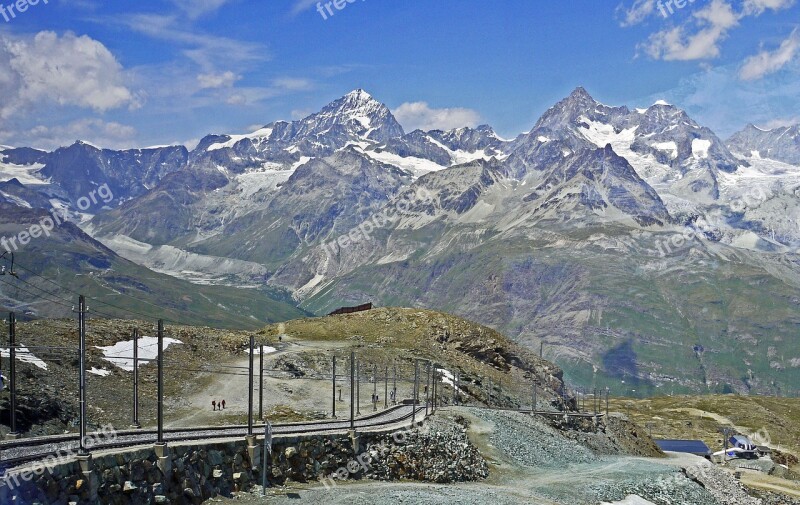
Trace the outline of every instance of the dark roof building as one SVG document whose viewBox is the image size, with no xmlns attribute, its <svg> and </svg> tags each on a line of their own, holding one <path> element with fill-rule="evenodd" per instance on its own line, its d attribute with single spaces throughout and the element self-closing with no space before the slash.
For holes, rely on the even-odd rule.
<svg viewBox="0 0 800 505">
<path fill-rule="evenodd" d="M 712 452 L 708 446 L 701 440 L 655 440 L 656 444 L 665 452 L 673 452 L 693 454 L 701 457 L 710 458 Z"/>
</svg>

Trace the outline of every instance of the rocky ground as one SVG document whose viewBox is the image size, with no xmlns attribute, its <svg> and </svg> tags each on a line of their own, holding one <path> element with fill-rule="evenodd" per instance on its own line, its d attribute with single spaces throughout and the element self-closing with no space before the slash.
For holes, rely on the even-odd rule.
<svg viewBox="0 0 800 505">
<path fill-rule="evenodd" d="M 655 456 L 652 444 L 645 436 L 628 439 L 625 433 L 637 432 L 623 419 L 615 419 L 593 431 L 581 426 L 555 427 L 552 421 L 523 414 L 463 408 L 451 408 L 439 413 L 446 421 L 465 427 L 470 440 L 488 462 L 489 476 L 477 482 L 447 485 L 356 481 L 334 487 L 292 485 L 282 488 L 270 489 L 266 500 L 259 498 L 258 493 L 237 495 L 232 501 L 247 503 L 274 503 L 347 504 L 418 503 L 429 504 L 514 504 L 525 503 L 548 504 L 570 504 L 634 503 L 664 505 L 793 504 L 788 499 L 772 496 L 763 502 L 751 496 L 729 473 L 712 466 L 701 458 L 674 455 L 658 458 L 645 458 L 640 455 Z M 623 436 L 629 441 L 624 446 L 618 442 Z"/>
</svg>

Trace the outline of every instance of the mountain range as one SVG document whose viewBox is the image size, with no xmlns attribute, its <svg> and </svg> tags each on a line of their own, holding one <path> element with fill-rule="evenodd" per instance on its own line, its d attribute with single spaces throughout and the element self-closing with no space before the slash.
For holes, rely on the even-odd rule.
<svg viewBox="0 0 800 505">
<path fill-rule="evenodd" d="M 191 151 L 180 145 L 116 152 L 81 142 L 49 153 L 31 148 L 2 148 L 0 155 L 0 224 L 5 234 L 17 233 L 48 206 L 62 210 L 76 224 L 31 244 L 37 266 L 69 284 L 75 279 L 103 277 L 107 296 L 116 289 L 180 313 L 179 299 L 190 298 L 196 311 L 216 321 L 231 320 L 231 313 L 253 323 L 370 301 L 380 305 L 417 306 L 452 312 L 495 328 L 557 362 L 573 385 L 610 387 L 618 394 L 685 392 L 796 393 L 800 388 L 797 303 L 800 299 L 800 199 L 800 137 L 797 126 L 766 131 L 750 126 L 724 141 L 679 108 L 660 100 L 645 110 L 603 105 L 581 87 L 544 113 L 530 131 L 506 140 L 487 127 L 405 132 L 388 108 L 363 90 L 355 90 L 302 120 L 273 122 L 249 134 L 208 135 Z M 0 304 L 10 308 L 25 306 L 32 316 L 62 315 L 50 307 L 0 282 Z M 85 205 L 87 196 L 105 183 L 114 199 Z M 62 251 L 66 242 L 81 244 L 79 259 Z"/>
</svg>

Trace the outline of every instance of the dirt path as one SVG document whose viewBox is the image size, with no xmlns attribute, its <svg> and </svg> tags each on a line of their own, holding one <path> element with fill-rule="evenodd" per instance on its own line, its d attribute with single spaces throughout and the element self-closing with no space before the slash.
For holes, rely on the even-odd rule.
<svg viewBox="0 0 800 505">
<path fill-rule="evenodd" d="M 273 353 L 265 354 L 264 360 L 265 374 L 264 380 L 263 409 L 266 416 L 276 408 L 309 414 L 317 418 L 330 416 L 332 408 L 332 386 L 330 378 L 295 378 L 289 373 L 275 370 L 275 364 L 281 357 L 307 351 L 328 352 L 349 347 L 350 343 L 325 341 L 321 342 L 305 341 L 300 342 L 286 337 Z M 246 423 L 248 400 L 248 377 L 249 357 L 245 354 L 241 358 L 220 364 L 228 368 L 227 372 L 210 375 L 208 383 L 198 386 L 197 392 L 175 401 L 174 414 L 166 422 L 167 427 L 186 427 L 216 425 L 227 423 Z M 337 389 L 337 400 L 341 389 L 341 401 L 337 401 L 337 413 L 339 417 L 349 415 L 349 386 L 343 382 Z M 362 416 L 374 412 L 371 400 L 373 386 L 362 382 L 360 409 Z M 254 419 L 258 422 L 259 378 L 256 370 L 254 378 Z M 226 405 L 225 411 L 212 411 L 212 401 L 220 402 L 224 398 Z M 381 383 L 378 387 L 380 399 L 378 410 L 384 407 L 384 387 Z M 339 369 L 336 376 L 345 375 L 345 370 Z M 255 356 L 255 366 L 257 370 L 259 358 Z M 401 397 L 404 390 L 399 387 Z"/>
<path fill-rule="evenodd" d="M 762 473 L 750 471 L 742 471 L 742 482 L 747 485 L 754 488 L 782 493 L 794 497 L 800 498 L 800 483 L 786 480 L 771 476 Z"/>
</svg>

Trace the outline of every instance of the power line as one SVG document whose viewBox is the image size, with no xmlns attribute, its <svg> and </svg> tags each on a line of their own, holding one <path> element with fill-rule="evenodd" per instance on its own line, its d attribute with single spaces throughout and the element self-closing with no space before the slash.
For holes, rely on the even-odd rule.
<svg viewBox="0 0 800 505">
<path fill-rule="evenodd" d="M 0 278 L 0 282 L 1 281 L 15 288 L 31 295 L 38 298 L 45 298 L 41 294 L 37 294 L 20 287 L 16 285 L 12 284 L 4 279 Z M 73 305 L 64 302 L 59 300 L 46 299 L 46 301 L 64 306 L 72 309 Z"/>
<path fill-rule="evenodd" d="M 148 315 L 117 306 L 92 297 L 87 297 L 92 301 L 132 314 L 149 319 L 153 316 Z M 19 264 L 19 267 L 40 278 L 66 291 L 76 294 L 80 296 L 78 292 L 63 286 L 47 278 L 42 276 Z M 57 298 L 62 299 L 57 295 L 22 279 L 17 278 L 22 282 L 32 287 Z M 96 309 L 91 312 L 104 316 L 110 319 L 118 319 L 118 317 Z M 40 296 L 26 290 L 22 290 L 35 296 Z M 74 305 L 69 305 L 70 307 L 74 307 Z"/>
<path fill-rule="evenodd" d="M 56 282 L 41 275 L 17 262 L 15 265 L 31 274 L 44 280 L 58 287 L 63 290 L 68 291 L 80 297 L 80 293 L 70 288 L 68 288 Z M 132 314 L 142 317 L 146 319 L 151 319 L 152 315 L 139 312 L 118 306 L 93 297 L 86 297 L 95 302 Z M 118 292 L 119 295 L 128 297 L 138 302 L 151 306 L 160 310 L 164 310 L 164 307 L 158 305 L 148 301 L 140 299 L 126 293 Z M 195 312 L 187 308 L 185 309 L 172 309 L 202 318 L 206 316 Z M 180 321 L 165 317 L 161 319 L 175 323 L 182 324 Z M 112 319 L 116 317 L 103 314 Z M 97 279 L 91 278 L 97 283 Z M 108 289 L 107 287 L 101 285 L 101 287 Z"/>
<path fill-rule="evenodd" d="M 27 281 L 21 278 L 17 279 L 25 284 L 30 286 L 35 289 L 37 289 L 51 296 L 62 300 L 59 295 L 46 290 Z M 113 320 L 113 317 L 108 314 L 101 311 L 94 310 L 94 312 L 103 315 L 107 317 L 111 317 Z M 69 304 L 69 300 L 64 300 L 67 301 Z M 70 306 L 74 308 L 74 305 Z"/>
</svg>

